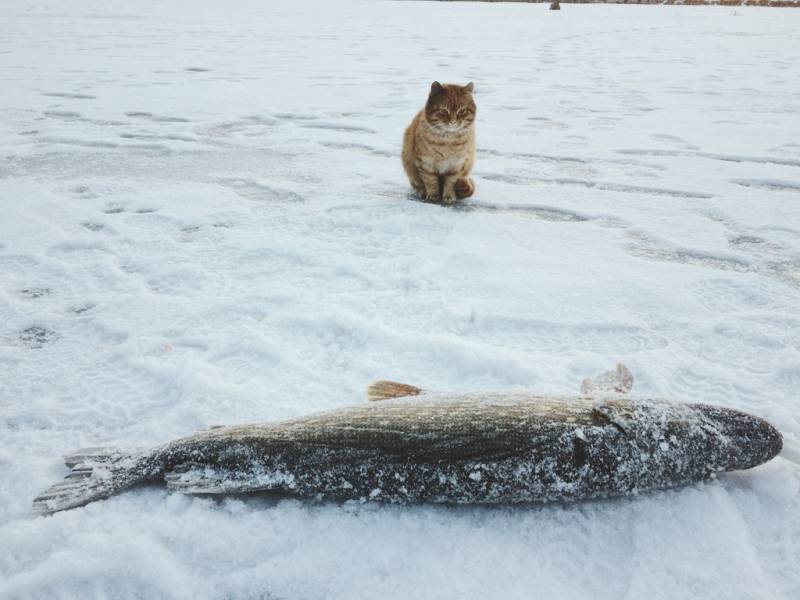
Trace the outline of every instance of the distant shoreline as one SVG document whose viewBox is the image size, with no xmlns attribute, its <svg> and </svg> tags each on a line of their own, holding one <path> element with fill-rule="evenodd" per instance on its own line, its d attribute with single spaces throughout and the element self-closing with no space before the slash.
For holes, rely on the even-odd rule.
<svg viewBox="0 0 800 600">
<path fill-rule="evenodd" d="M 562 4 L 617 4 L 650 5 L 669 5 L 702 6 L 751 7 L 800 8 L 800 0 L 679 0 L 558 0 Z M 442 2 L 480 2 L 499 3 L 504 2 L 527 3 L 549 3 L 553 0 L 435 0 Z"/>
</svg>

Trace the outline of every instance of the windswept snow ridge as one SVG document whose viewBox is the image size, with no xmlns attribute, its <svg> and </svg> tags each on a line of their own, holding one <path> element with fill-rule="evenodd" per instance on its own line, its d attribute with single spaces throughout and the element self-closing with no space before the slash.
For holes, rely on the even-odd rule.
<svg viewBox="0 0 800 600">
<path fill-rule="evenodd" d="M 274 421 L 364 402 L 364 385 L 385 377 L 439 391 L 531 390 L 543 394 L 576 394 L 585 378 L 623 361 L 637 377 L 637 395 L 716 404 L 764 416 L 791 439 L 800 439 L 800 121 L 800 90 L 795 57 L 800 11 L 751 8 L 566 5 L 559 12 L 521 3 L 101 1 L 6 0 L 0 29 L 0 598 L 699 598 L 800 598 L 800 473 L 785 459 L 684 489 L 568 506 L 477 508 L 301 502 L 263 494 L 214 500 L 148 487 L 47 518 L 32 513 L 33 496 L 67 473 L 59 457 L 66 450 L 90 446 L 146 447 L 214 425 Z M 398 158 L 402 131 L 423 102 L 431 80 L 476 83 L 478 149 L 475 198 L 455 210 L 413 201 Z"/>
</svg>

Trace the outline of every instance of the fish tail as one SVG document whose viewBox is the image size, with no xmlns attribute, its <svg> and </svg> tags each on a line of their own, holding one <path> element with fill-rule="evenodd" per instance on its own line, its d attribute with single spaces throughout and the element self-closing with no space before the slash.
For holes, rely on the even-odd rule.
<svg viewBox="0 0 800 600">
<path fill-rule="evenodd" d="M 106 498 L 135 484 L 151 478 L 161 470 L 154 467 L 151 453 L 140 450 L 131 451 L 105 447 L 98 448 L 84 448 L 64 455 L 65 464 L 72 469 L 63 482 L 54 485 L 36 497 L 33 501 L 34 510 L 47 514 L 81 506 L 93 501 Z"/>
</svg>

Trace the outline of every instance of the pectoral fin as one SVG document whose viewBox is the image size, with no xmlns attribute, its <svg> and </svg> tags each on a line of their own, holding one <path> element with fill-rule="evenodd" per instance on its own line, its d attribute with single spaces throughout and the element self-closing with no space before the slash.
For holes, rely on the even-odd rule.
<svg viewBox="0 0 800 600">
<path fill-rule="evenodd" d="M 592 418 L 595 425 L 611 425 L 615 427 L 621 432 L 627 436 L 629 435 L 630 425 L 629 416 L 624 411 L 620 411 L 618 407 L 612 403 L 606 402 L 599 403 L 592 408 Z"/>
</svg>

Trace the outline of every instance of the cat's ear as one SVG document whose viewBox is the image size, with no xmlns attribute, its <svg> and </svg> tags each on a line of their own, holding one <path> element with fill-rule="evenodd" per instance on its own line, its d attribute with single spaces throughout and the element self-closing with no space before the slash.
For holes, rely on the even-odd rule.
<svg viewBox="0 0 800 600">
<path fill-rule="evenodd" d="M 444 88 L 438 81 L 434 81 L 431 86 L 430 91 L 430 95 L 432 96 L 437 95 L 444 92 Z"/>
<path fill-rule="evenodd" d="M 466 86 L 463 87 L 464 90 L 468 92 L 472 93 L 474 89 L 474 84 L 473 82 L 469 82 Z"/>
</svg>

